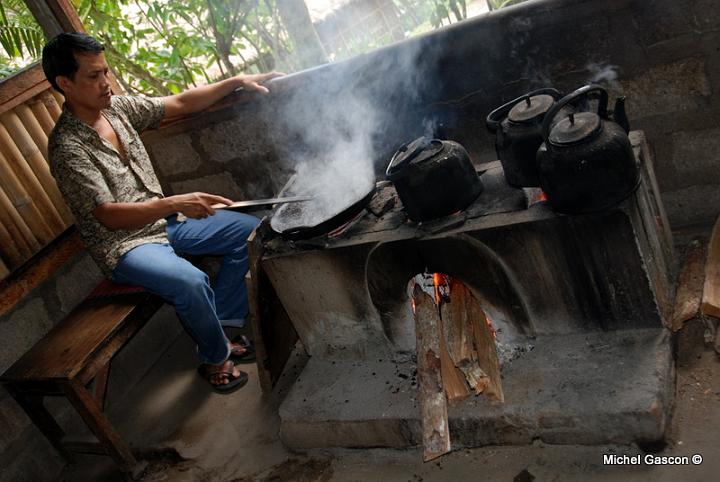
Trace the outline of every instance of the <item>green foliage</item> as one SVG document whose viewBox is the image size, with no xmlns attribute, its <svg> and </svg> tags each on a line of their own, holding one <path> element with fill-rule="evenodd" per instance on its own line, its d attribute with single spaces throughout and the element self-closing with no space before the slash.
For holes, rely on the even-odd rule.
<svg viewBox="0 0 720 482">
<path fill-rule="evenodd" d="M 488 6 L 491 10 L 496 10 L 508 6 L 526 1 L 527 0 L 487 0 Z"/>
<path fill-rule="evenodd" d="M 401 19 L 412 19 L 414 24 L 405 30 L 410 36 L 457 22 L 467 18 L 467 0 L 393 0 L 397 9 Z"/>
<path fill-rule="evenodd" d="M 72 0 L 87 30 L 106 46 L 106 56 L 116 76 L 128 92 L 164 95 L 179 92 L 199 83 L 205 83 L 243 72 L 255 72 L 275 69 L 290 72 L 296 70 L 300 64 L 294 53 L 277 7 L 277 0 Z M 45 40 L 42 32 L 22 0 L 0 0 L 0 77 L 38 58 Z M 400 31 L 406 36 L 467 19 L 467 0 L 393 0 Z M 359 23 L 345 33 L 344 46 L 332 54 L 332 58 L 341 59 L 386 45 L 397 39 L 387 31 L 377 29 L 377 24 Z M 524 0 L 486 0 L 492 10 Z"/>
<path fill-rule="evenodd" d="M 44 34 L 22 0 L 1 0 L 0 9 L 0 78 L 10 75 L 15 71 L 40 57 L 45 40 Z"/>
<path fill-rule="evenodd" d="M 446 20 L 448 25 L 453 22 L 453 16 L 456 22 L 467 18 L 467 8 L 465 0 L 433 0 L 434 9 L 430 12 L 430 22 L 433 27 L 436 28 L 442 27 Z M 451 18 L 450 12 L 453 14 Z"/>
<path fill-rule="evenodd" d="M 88 30 L 105 44 L 107 57 L 116 68 L 115 72 L 126 89 L 132 92 L 163 95 L 179 92 L 200 81 L 206 83 L 245 71 L 256 71 L 292 67 L 292 60 L 287 37 L 279 20 L 275 0 L 74 0 L 82 19 Z"/>
</svg>

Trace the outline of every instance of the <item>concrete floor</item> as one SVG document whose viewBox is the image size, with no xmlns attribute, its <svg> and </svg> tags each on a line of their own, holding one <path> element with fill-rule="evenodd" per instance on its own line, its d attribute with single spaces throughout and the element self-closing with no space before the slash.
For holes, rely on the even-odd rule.
<svg viewBox="0 0 720 482">
<path fill-rule="evenodd" d="M 183 333 L 136 387 L 127 393 L 122 403 L 110 404 L 110 416 L 120 431 L 134 446 L 148 448 L 144 453 L 151 463 L 142 480 L 149 481 L 368 481 L 534 480 L 527 473 L 542 481 L 589 480 L 608 480 L 701 481 L 716 480 L 720 469 L 720 409 L 720 373 L 717 355 L 703 344 L 703 327 L 700 320 L 692 320 L 678 336 L 677 397 L 669 444 L 659 455 L 702 455 L 705 460 L 698 466 L 602 466 L 603 454 L 641 454 L 636 446 L 562 446 L 539 443 L 520 447 L 496 446 L 454 452 L 436 461 L 423 464 L 420 450 L 317 450 L 293 454 L 279 442 L 277 408 L 288 388 L 280 385 L 267 399 L 261 395 L 254 365 L 244 365 L 252 378 L 247 386 L 233 394 L 224 396 L 212 393 L 195 372 L 194 347 Z M 124 480 L 107 457 L 87 456 L 63 472 L 62 480 Z M 292 378 L 305 361 L 297 354 L 285 378 Z"/>
</svg>

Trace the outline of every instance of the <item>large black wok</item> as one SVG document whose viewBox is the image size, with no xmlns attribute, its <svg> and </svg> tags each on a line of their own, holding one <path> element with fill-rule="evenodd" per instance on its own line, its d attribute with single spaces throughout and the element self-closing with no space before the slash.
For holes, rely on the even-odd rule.
<svg viewBox="0 0 720 482">
<path fill-rule="evenodd" d="M 368 185 L 366 189 L 349 187 L 343 190 L 342 199 L 335 199 L 326 193 L 294 192 L 292 185 L 288 186 L 284 195 L 312 195 L 313 199 L 309 201 L 286 204 L 281 205 L 276 208 L 270 220 L 271 229 L 287 240 L 299 240 L 311 238 L 325 234 L 341 226 L 352 219 L 362 211 L 372 198 L 375 192 L 375 186 L 374 182 Z"/>
</svg>

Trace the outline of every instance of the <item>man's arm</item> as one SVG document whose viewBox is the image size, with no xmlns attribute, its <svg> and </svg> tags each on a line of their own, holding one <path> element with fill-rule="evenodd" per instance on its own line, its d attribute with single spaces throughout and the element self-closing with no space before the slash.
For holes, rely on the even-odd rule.
<svg viewBox="0 0 720 482">
<path fill-rule="evenodd" d="M 276 72 L 269 73 L 248 75 L 240 75 L 208 85 L 194 88 L 172 96 L 164 97 L 165 107 L 165 118 L 169 118 L 192 114 L 204 110 L 239 88 L 249 91 L 255 91 L 264 94 L 270 92 L 261 83 L 284 74 Z"/>
<path fill-rule="evenodd" d="M 144 202 L 126 203 L 109 202 L 98 205 L 92 213 L 104 226 L 111 230 L 130 230 L 139 229 L 160 219 L 179 212 L 190 218 L 200 219 L 215 214 L 215 209 L 211 206 L 218 203 L 229 205 L 233 202 L 225 197 L 197 192 L 196 193 L 182 194 Z"/>
</svg>

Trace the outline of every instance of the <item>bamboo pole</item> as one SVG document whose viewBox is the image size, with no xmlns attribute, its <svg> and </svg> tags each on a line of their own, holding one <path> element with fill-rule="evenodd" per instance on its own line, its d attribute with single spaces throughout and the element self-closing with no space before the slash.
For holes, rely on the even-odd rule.
<svg viewBox="0 0 720 482">
<path fill-rule="evenodd" d="M 56 184 L 50 172 L 49 166 L 43 157 L 41 153 L 15 113 L 13 112 L 7 112 L 0 115 L 0 122 L 7 130 L 23 157 L 29 164 L 43 188 L 50 198 L 63 219 L 69 224 L 73 222 L 72 217 Z"/>
<path fill-rule="evenodd" d="M 13 269 L 18 266 L 24 261 L 31 256 L 25 253 L 21 253 L 18 247 L 14 242 L 14 239 L 4 225 L 0 225 L 0 256 L 8 262 L 9 266 Z"/>
<path fill-rule="evenodd" d="M 0 258 L 0 280 L 5 279 L 10 273 L 10 271 L 4 262 Z"/>
<path fill-rule="evenodd" d="M 35 117 L 40 124 L 45 135 L 49 137 L 55 124 L 55 121 L 50 114 L 40 95 L 27 102 Z"/>
<path fill-rule="evenodd" d="M 18 179 L 10 168 L 6 158 L 0 153 L 0 187 L 2 187 L 10 200 L 12 205 L 23 218 L 34 235 L 43 246 L 56 237 L 52 230 L 43 219 L 43 216 Z"/>
<path fill-rule="evenodd" d="M 43 92 L 39 95 L 42 100 L 48 111 L 55 123 L 60 116 L 62 111 L 58 102 L 51 92 L 52 89 Z"/>
<path fill-rule="evenodd" d="M 13 252 L 17 251 L 18 255 L 16 257 L 11 253 L 9 256 L 11 262 L 20 261 L 28 257 L 41 248 L 41 246 L 25 222 L 15 208 L 5 192 L 1 187 L 0 190 L 0 223 L 7 232 L 11 240 L 8 244 L 13 248 Z M 7 243 L 3 242 L 3 246 Z"/>
<path fill-rule="evenodd" d="M 42 154 L 46 162 L 49 164 L 48 147 L 48 138 L 39 122 L 28 105 L 23 103 L 15 107 L 13 110 L 19 119 L 23 126 L 30 136 L 38 149 Z"/>
<path fill-rule="evenodd" d="M 58 92 L 53 88 L 52 87 L 49 91 L 51 94 L 55 99 L 57 103 L 60 108 L 64 103 L 64 96 Z"/>
<path fill-rule="evenodd" d="M 0 123 L 0 154 L 5 155 L 5 160 L 18 178 L 25 189 L 31 197 L 45 217 L 46 221 L 54 232 L 61 233 L 68 225 L 72 224 L 72 216 L 69 222 L 62 217 L 58 208 L 45 190 L 13 141 L 4 126 Z"/>
</svg>

